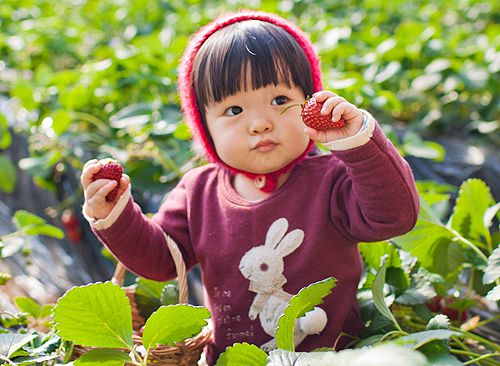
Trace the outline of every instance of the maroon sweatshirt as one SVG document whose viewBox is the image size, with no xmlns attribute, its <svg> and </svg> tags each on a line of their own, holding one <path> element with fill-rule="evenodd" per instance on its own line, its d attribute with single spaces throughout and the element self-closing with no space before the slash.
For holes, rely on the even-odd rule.
<svg viewBox="0 0 500 366">
<path fill-rule="evenodd" d="M 105 230 L 95 231 L 99 238 L 124 265 L 138 275 L 160 281 L 176 277 L 175 268 L 164 239 L 163 232 L 171 236 L 179 246 L 188 268 L 200 263 L 205 291 L 205 304 L 212 314 L 213 338 L 207 349 L 207 364 L 214 365 L 219 354 L 235 342 L 246 342 L 272 349 L 275 324 L 290 297 L 309 284 L 333 276 L 338 280 L 336 286 L 310 318 L 297 325 L 298 351 L 309 351 L 319 347 L 332 347 L 341 332 L 354 335 L 363 327 L 356 297 L 356 292 L 362 270 L 362 262 L 356 244 L 361 241 L 379 241 L 406 233 L 416 224 L 418 212 L 418 197 L 410 168 L 377 125 L 370 142 L 353 149 L 303 159 L 292 171 L 285 183 L 269 196 L 259 202 L 247 202 L 232 189 L 230 173 L 213 164 L 191 170 L 168 195 L 159 212 L 150 220 L 131 199 L 113 225 Z M 345 344 L 350 339 L 342 338 L 339 344 Z"/>
</svg>

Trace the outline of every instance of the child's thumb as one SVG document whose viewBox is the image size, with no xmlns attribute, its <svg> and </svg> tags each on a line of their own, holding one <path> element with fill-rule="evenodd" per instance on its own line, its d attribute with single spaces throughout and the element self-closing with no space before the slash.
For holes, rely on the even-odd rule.
<svg viewBox="0 0 500 366">
<path fill-rule="evenodd" d="M 119 197 L 129 189 L 130 182 L 130 178 L 128 175 L 124 174 L 123 174 L 121 178 L 118 193 L 118 197 Z"/>
</svg>

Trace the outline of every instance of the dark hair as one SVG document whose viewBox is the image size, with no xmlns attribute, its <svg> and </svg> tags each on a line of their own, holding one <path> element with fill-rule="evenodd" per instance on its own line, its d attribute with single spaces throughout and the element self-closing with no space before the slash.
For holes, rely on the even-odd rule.
<svg viewBox="0 0 500 366">
<path fill-rule="evenodd" d="M 257 89 L 272 84 L 276 85 L 282 81 L 289 87 L 295 85 L 302 89 L 305 96 L 312 95 L 314 90 L 311 67 L 304 51 L 294 37 L 281 27 L 264 21 L 256 20 L 247 20 L 232 24 L 219 30 L 210 36 L 200 48 L 196 56 L 191 79 L 198 108 L 204 121 L 205 107 L 214 102 L 219 102 L 225 98 L 242 90 Z M 247 74 L 249 70 L 251 77 L 251 85 L 247 85 Z"/>
</svg>

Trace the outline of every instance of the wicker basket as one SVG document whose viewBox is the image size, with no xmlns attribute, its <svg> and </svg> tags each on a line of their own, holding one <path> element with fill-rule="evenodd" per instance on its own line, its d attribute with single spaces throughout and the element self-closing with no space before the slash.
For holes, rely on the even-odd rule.
<svg viewBox="0 0 500 366">
<path fill-rule="evenodd" d="M 176 344 L 176 346 L 170 346 L 160 345 L 155 348 L 150 350 L 148 360 L 148 365 L 163 366 L 192 366 L 197 365 L 204 347 L 209 341 L 211 337 L 211 329 L 207 326 L 196 336 Z M 165 235 L 167 245 L 174 261 L 178 278 L 179 294 L 179 304 L 188 304 L 188 292 L 186 267 L 179 249 L 176 243 L 169 236 Z M 139 333 L 139 329 L 146 321 L 142 318 L 135 302 L 135 294 L 136 284 L 131 286 L 123 287 L 130 301 L 132 309 L 132 320 L 134 332 L 133 339 L 135 345 L 142 345 L 142 339 Z M 118 261 L 113 277 L 111 281 L 116 284 L 122 286 L 124 280 L 126 269 L 124 265 Z M 87 347 L 75 346 L 72 355 L 72 359 L 78 357 L 89 350 Z"/>
</svg>

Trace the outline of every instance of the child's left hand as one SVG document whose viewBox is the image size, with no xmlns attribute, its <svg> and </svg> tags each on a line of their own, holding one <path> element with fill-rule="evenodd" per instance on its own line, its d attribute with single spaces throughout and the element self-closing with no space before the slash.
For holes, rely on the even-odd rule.
<svg viewBox="0 0 500 366">
<path fill-rule="evenodd" d="M 324 131 L 320 131 L 307 126 L 306 126 L 304 131 L 312 140 L 324 143 L 347 138 L 357 134 L 361 128 L 363 119 L 363 113 L 355 106 L 342 97 L 330 91 L 324 90 L 313 94 L 313 97 L 319 102 L 324 103 L 321 112 L 324 115 L 332 114 L 332 121 L 336 122 L 342 117 L 346 123 L 345 127 L 338 128 L 334 128 Z"/>
</svg>

